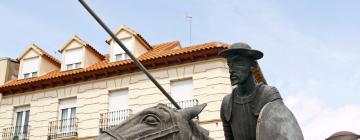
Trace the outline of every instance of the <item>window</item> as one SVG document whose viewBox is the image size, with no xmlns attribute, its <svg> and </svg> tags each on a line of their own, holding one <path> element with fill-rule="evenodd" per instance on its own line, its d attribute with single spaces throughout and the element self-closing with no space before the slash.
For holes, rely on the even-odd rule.
<svg viewBox="0 0 360 140">
<path fill-rule="evenodd" d="M 114 56 L 113 61 L 125 60 L 130 58 L 125 52 L 119 45 L 115 43 L 113 50 L 113 54 Z M 130 37 L 126 38 L 120 39 L 123 44 L 131 51 L 133 50 L 133 41 L 132 37 Z"/>
<path fill-rule="evenodd" d="M 33 77 L 37 77 L 37 72 L 32 72 L 30 73 L 26 73 L 23 75 L 24 79 Z"/>
<path fill-rule="evenodd" d="M 25 73 L 24 76 L 24 80 L 26 78 L 30 78 L 30 73 Z"/>
<path fill-rule="evenodd" d="M 69 64 L 66 65 L 66 70 L 69 70 L 81 68 L 81 62 L 77 62 L 79 63 Z"/>
<path fill-rule="evenodd" d="M 115 55 L 115 59 L 116 61 L 129 59 L 130 57 L 125 53 L 120 53 L 122 54 L 117 54 Z"/>
<path fill-rule="evenodd" d="M 115 111 L 123 110 L 128 109 L 128 90 L 115 90 L 117 91 L 112 91 L 109 98 L 109 110 L 110 112 Z"/>
<path fill-rule="evenodd" d="M 81 62 L 77 62 L 79 63 L 75 63 L 75 69 L 81 68 Z"/>
<path fill-rule="evenodd" d="M 109 112 L 106 119 L 107 125 L 111 127 L 115 126 L 119 124 L 128 117 L 129 112 L 128 105 L 128 90 L 115 90 L 117 91 L 113 91 L 110 93 L 109 102 Z"/>
<path fill-rule="evenodd" d="M 192 79 L 186 79 L 184 80 L 172 81 L 170 87 L 171 85 L 171 95 L 178 104 L 180 107 L 185 108 L 193 106 L 198 104 L 198 100 L 193 98 L 192 89 L 193 83 Z M 169 107 L 173 107 L 171 103 Z"/>
<path fill-rule="evenodd" d="M 38 75 L 37 73 L 39 65 L 39 57 L 31 57 L 33 58 L 28 58 L 23 60 L 22 71 L 22 75 L 24 79 L 26 78 L 37 77 Z"/>
<path fill-rule="evenodd" d="M 15 109 L 15 115 L 16 119 L 15 126 L 15 131 L 14 136 L 16 136 L 21 139 L 26 137 L 28 132 L 29 115 L 30 112 L 29 107 L 20 107 Z"/>
<path fill-rule="evenodd" d="M 63 69 L 67 70 L 71 70 L 74 69 L 81 68 L 82 60 L 82 55 L 83 57 L 82 53 L 83 49 L 81 48 L 78 48 L 74 49 L 66 50 L 65 54 L 64 58 L 65 56 L 65 66 L 67 66 Z"/>
<path fill-rule="evenodd" d="M 76 99 L 74 98 L 72 99 L 68 99 L 62 100 L 60 101 L 59 110 L 60 128 L 60 133 L 68 133 L 75 132 L 76 126 Z"/>
</svg>

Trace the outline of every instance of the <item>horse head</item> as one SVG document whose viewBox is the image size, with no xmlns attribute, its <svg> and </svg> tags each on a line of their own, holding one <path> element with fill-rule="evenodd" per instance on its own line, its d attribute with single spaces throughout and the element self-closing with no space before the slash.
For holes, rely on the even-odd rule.
<svg viewBox="0 0 360 140">
<path fill-rule="evenodd" d="M 173 109 L 163 104 L 159 104 L 154 107 L 148 108 L 134 115 L 117 126 L 108 130 L 105 130 L 101 135 L 97 137 L 97 140 L 155 140 L 153 139 L 160 140 L 204 140 L 209 139 L 204 129 L 195 124 L 192 120 L 194 118 L 205 108 L 206 104 L 197 105 L 195 106 L 179 110 Z"/>
</svg>

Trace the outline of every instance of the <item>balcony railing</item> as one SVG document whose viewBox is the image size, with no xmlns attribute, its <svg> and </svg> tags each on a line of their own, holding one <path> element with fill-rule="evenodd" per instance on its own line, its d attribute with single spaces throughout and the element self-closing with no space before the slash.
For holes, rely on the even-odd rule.
<svg viewBox="0 0 360 140">
<path fill-rule="evenodd" d="M 114 111 L 105 113 L 101 113 L 100 116 L 99 122 L 100 126 L 99 127 L 99 131 L 101 132 L 112 127 L 114 127 L 118 125 L 123 121 L 127 119 L 132 112 L 132 110 L 130 109 L 123 109 L 125 110 Z"/>
<path fill-rule="evenodd" d="M 29 130 L 30 126 L 29 125 L 26 125 L 22 126 L 18 126 L 6 128 L 3 129 L 2 136 L 2 140 L 29 140 Z"/>
<path fill-rule="evenodd" d="M 177 104 L 182 108 L 186 108 L 191 107 L 197 105 L 198 105 L 198 100 L 196 99 L 193 99 L 189 100 L 178 101 L 175 103 L 179 103 Z M 170 103 L 167 103 L 166 105 L 172 108 L 176 108 Z"/>
<path fill-rule="evenodd" d="M 53 139 L 63 138 L 70 137 L 77 137 L 78 133 L 77 134 L 78 119 L 76 118 L 69 118 L 71 119 L 66 119 L 54 121 L 49 122 L 48 135 L 48 140 Z"/>
</svg>

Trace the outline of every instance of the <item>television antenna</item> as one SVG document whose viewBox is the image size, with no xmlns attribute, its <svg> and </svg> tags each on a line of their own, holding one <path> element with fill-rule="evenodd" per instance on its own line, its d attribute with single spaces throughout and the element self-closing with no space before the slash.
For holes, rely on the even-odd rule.
<svg viewBox="0 0 360 140">
<path fill-rule="evenodd" d="M 186 13 L 185 17 L 185 21 L 186 19 L 189 23 L 189 45 L 193 44 L 192 43 L 192 16 L 190 16 L 190 15 Z"/>
</svg>

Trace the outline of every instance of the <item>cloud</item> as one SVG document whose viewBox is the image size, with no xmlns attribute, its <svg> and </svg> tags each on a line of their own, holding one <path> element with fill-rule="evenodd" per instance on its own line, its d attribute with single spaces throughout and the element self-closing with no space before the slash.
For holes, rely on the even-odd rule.
<svg viewBox="0 0 360 140">
<path fill-rule="evenodd" d="M 328 137 L 332 134 L 339 131 L 349 131 L 354 132 L 358 134 L 360 133 L 360 105 L 348 105 L 342 106 L 335 108 L 333 108 L 325 104 L 319 97 L 306 95 L 302 92 L 299 93 L 294 95 L 289 96 L 284 100 L 287 105 L 292 111 L 296 117 L 302 129 L 304 136 L 306 140 L 315 140 L 324 139 Z"/>
</svg>

